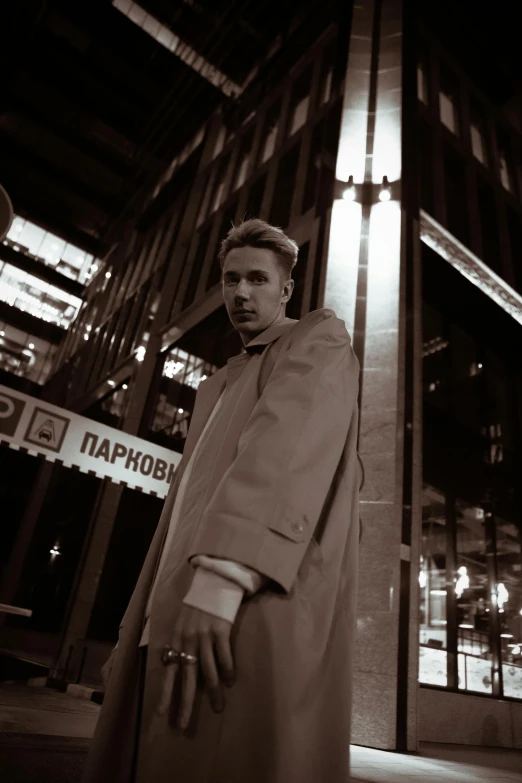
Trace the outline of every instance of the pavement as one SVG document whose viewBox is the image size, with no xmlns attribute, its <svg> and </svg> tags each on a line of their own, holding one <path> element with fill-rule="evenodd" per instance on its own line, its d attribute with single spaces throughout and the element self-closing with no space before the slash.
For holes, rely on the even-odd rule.
<svg viewBox="0 0 522 783">
<path fill-rule="evenodd" d="M 0 683 L 0 782 L 8 783 L 79 783 L 98 715 L 101 708 L 89 700 L 43 687 Z M 507 749 L 421 743 L 419 754 L 406 754 L 372 749 L 351 745 L 352 766 L 350 783 L 502 783 L 522 782 L 522 752 Z"/>
</svg>

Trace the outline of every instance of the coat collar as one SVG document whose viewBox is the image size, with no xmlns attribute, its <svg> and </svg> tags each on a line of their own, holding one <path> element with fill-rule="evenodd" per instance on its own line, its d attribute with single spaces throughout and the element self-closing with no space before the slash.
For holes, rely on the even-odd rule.
<svg viewBox="0 0 522 783">
<path fill-rule="evenodd" d="M 197 393 L 195 407 L 183 453 L 182 461 L 186 461 L 190 456 L 213 409 L 223 391 L 233 385 L 254 353 L 260 353 L 268 345 L 274 342 L 280 337 L 291 327 L 298 322 L 297 319 L 286 318 L 282 321 L 269 327 L 246 345 L 239 354 L 229 359 L 226 365 L 201 383 Z"/>
<path fill-rule="evenodd" d="M 237 378 L 241 373 L 245 365 L 248 361 L 255 353 L 259 353 L 268 345 L 274 342 L 280 337 L 292 326 L 298 322 L 298 319 L 293 319 L 286 317 L 282 321 L 269 327 L 253 339 L 242 349 L 240 353 L 230 358 L 227 362 L 226 366 L 209 378 L 201 388 L 201 392 L 215 401 L 219 396 L 226 386 L 230 386 Z"/>
<path fill-rule="evenodd" d="M 228 360 L 226 367 L 226 386 L 230 385 L 237 377 L 241 372 L 244 366 L 252 355 L 259 353 L 268 345 L 274 342 L 280 337 L 293 325 L 298 322 L 297 319 L 285 318 L 284 320 L 269 327 L 248 343 L 239 354 Z"/>
</svg>

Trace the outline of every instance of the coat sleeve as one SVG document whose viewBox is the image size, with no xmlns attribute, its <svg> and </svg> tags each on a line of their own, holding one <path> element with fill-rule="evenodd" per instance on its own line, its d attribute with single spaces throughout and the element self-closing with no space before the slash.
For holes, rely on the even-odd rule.
<svg viewBox="0 0 522 783">
<path fill-rule="evenodd" d="M 233 560 L 257 571 L 279 585 L 285 593 L 290 591 L 317 523 L 345 445 L 352 418 L 356 414 L 359 379 L 359 364 L 344 324 L 332 311 L 323 309 L 306 315 L 293 330 L 293 338 L 286 350 L 279 355 L 266 385 L 239 439 L 237 457 L 222 478 L 204 512 L 188 553 L 189 560 L 197 554 Z"/>
</svg>

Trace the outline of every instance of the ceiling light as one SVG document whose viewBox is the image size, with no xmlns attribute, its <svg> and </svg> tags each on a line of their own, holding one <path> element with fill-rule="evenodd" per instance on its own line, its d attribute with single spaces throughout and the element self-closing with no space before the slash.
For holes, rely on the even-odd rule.
<svg viewBox="0 0 522 783">
<path fill-rule="evenodd" d="M 123 384 L 122 387 L 123 390 L 127 390 L 128 389 L 128 385 L 127 384 Z"/>
<path fill-rule="evenodd" d="M 353 179 L 353 175 L 350 175 L 348 181 L 346 189 L 342 192 L 343 199 L 350 201 L 355 200 L 356 195 L 356 191 Z"/>
<path fill-rule="evenodd" d="M 386 175 L 383 178 L 381 189 L 379 193 L 379 199 L 382 201 L 389 201 L 391 198 L 391 188 Z"/>
<path fill-rule="evenodd" d="M 111 386 L 114 386 L 115 384 L 116 383 L 112 380 L 108 380 L 108 384 Z"/>
</svg>

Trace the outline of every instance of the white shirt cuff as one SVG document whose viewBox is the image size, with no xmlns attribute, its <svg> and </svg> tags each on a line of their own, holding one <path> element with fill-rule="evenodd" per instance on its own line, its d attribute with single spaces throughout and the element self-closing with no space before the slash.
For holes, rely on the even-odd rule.
<svg viewBox="0 0 522 783">
<path fill-rule="evenodd" d="M 229 622 L 233 624 L 244 595 L 244 590 L 237 583 L 203 567 L 197 567 L 195 571 L 191 586 L 183 601 L 183 604 L 202 610 Z"/>
<path fill-rule="evenodd" d="M 195 568 L 200 567 L 220 575 L 236 583 L 244 590 L 247 595 L 251 595 L 255 593 L 270 580 L 266 577 L 257 571 L 237 562 L 213 557 L 206 555 L 197 555 L 191 558 L 191 563 Z"/>
</svg>

